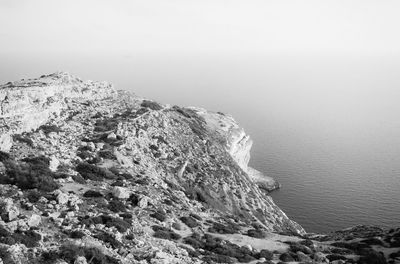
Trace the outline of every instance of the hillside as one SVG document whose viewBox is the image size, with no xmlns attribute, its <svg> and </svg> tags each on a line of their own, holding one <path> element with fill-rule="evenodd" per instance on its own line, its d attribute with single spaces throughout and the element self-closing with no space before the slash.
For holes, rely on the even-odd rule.
<svg viewBox="0 0 400 264">
<path fill-rule="evenodd" d="M 0 86 L 0 217 L 0 257 L 4 263 L 92 263 L 267 263 L 283 261 L 294 261 L 324 263 L 339 260 L 364 263 L 379 263 L 400 256 L 400 230 L 386 230 L 368 227 L 358 227 L 328 235 L 307 234 L 301 226 L 289 219 L 281 209 L 275 205 L 268 192 L 280 187 L 278 183 L 248 166 L 252 142 L 250 138 L 231 116 L 198 108 L 165 105 L 139 97 L 129 92 L 116 90 L 112 85 L 104 82 L 85 81 L 66 73 L 55 73 L 35 79 L 16 81 Z"/>
</svg>

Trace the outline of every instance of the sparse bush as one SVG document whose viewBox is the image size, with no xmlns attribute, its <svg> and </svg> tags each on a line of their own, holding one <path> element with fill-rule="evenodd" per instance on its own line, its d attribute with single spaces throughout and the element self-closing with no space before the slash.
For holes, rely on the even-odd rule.
<svg viewBox="0 0 400 264">
<path fill-rule="evenodd" d="M 149 215 L 152 217 L 162 222 L 164 222 L 167 218 L 166 214 L 160 211 L 156 211 L 158 212 L 155 212 Z"/>
<path fill-rule="evenodd" d="M 116 181 L 111 184 L 111 186 L 124 186 L 124 182 L 123 181 L 119 179 L 119 180 Z"/>
<path fill-rule="evenodd" d="M 236 259 L 240 262 L 249 262 L 261 257 L 259 252 L 252 251 L 245 247 L 241 247 L 228 241 L 225 241 L 207 234 L 202 237 L 199 234 L 195 233 L 188 237 L 184 238 L 183 242 L 190 245 L 198 251 L 205 255 L 202 259 L 222 263 L 233 263 L 234 259 Z M 202 248 L 202 251 L 198 250 Z"/>
<path fill-rule="evenodd" d="M 107 118 L 108 119 L 97 120 L 95 124 L 95 128 L 94 131 L 99 132 L 108 132 L 116 129 L 118 125 L 118 121 L 117 119 Z"/>
<path fill-rule="evenodd" d="M 126 207 L 123 202 L 122 202 L 118 200 L 114 199 L 109 202 L 108 209 L 112 211 L 113 212 L 126 212 Z"/>
<path fill-rule="evenodd" d="M 134 206 L 137 206 L 139 202 L 139 197 L 135 194 L 131 194 L 129 198 L 126 200 L 129 202 Z"/>
<path fill-rule="evenodd" d="M 13 140 L 16 141 L 27 144 L 27 145 L 32 147 L 33 146 L 33 142 L 29 137 L 18 134 L 14 134 L 13 136 Z"/>
<path fill-rule="evenodd" d="M 0 162 L 3 162 L 7 160 L 11 159 L 11 158 L 10 154 L 2 151 L 0 151 Z"/>
<path fill-rule="evenodd" d="M 112 151 L 105 150 L 103 151 L 99 151 L 98 153 L 99 157 L 106 159 L 115 160 L 116 160 L 116 157 Z"/>
<path fill-rule="evenodd" d="M 115 227 L 119 232 L 123 233 L 127 231 L 131 226 L 132 225 L 125 220 L 124 220 L 117 218 L 112 218 L 104 223 L 107 225 L 105 226 L 110 227 Z"/>
<path fill-rule="evenodd" d="M 102 232 L 94 236 L 96 238 L 105 242 L 105 243 L 109 243 L 114 249 L 116 248 L 120 248 L 122 245 L 122 243 L 117 240 L 114 236 L 110 234 L 105 232 Z"/>
<path fill-rule="evenodd" d="M 61 246 L 58 252 L 53 252 L 56 254 L 62 259 L 66 261 L 71 264 L 75 261 L 78 256 L 84 256 L 86 259 L 91 260 L 90 264 L 115 264 L 119 263 L 118 260 L 110 256 L 104 254 L 100 249 L 92 247 L 85 247 L 74 245 L 76 244 L 68 243 Z"/>
<path fill-rule="evenodd" d="M 84 232 L 77 230 L 73 230 L 75 231 L 68 232 L 67 235 L 71 238 L 75 239 L 79 239 L 85 236 L 86 234 Z"/>
<path fill-rule="evenodd" d="M 239 232 L 240 230 L 240 226 L 237 225 L 232 223 L 223 224 L 214 222 L 213 226 L 209 228 L 209 232 L 213 233 L 230 234 L 234 234 Z"/>
<path fill-rule="evenodd" d="M 82 176 L 83 178 L 92 180 L 97 181 L 101 181 L 104 179 L 115 179 L 118 177 L 117 176 L 108 170 L 104 168 L 103 168 L 90 164 L 83 162 L 85 163 L 79 163 L 76 169 Z"/>
<path fill-rule="evenodd" d="M 41 193 L 35 190 L 31 190 L 26 193 L 26 196 L 29 201 L 29 202 L 34 203 L 38 202 L 41 196 L 42 196 Z"/>
<path fill-rule="evenodd" d="M 103 197 L 103 196 L 100 192 L 92 190 L 90 190 L 86 191 L 83 195 L 83 197 L 90 198 L 94 198 Z"/>
<path fill-rule="evenodd" d="M 248 236 L 256 238 L 262 239 L 266 237 L 266 235 L 265 231 L 258 229 L 251 229 L 247 231 L 247 236 Z"/>
<path fill-rule="evenodd" d="M 180 220 L 189 227 L 192 228 L 196 227 L 200 225 L 193 217 L 189 216 L 188 217 L 184 216 L 185 217 L 181 217 Z"/>
<path fill-rule="evenodd" d="M 177 240 L 181 238 L 181 236 L 170 229 L 164 227 L 158 226 L 153 226 L 152 228 L 155 232 L 153 236 L 157 238 L 160 238 L 170 240 Z"/>
<path fill-rule="evenodd" d="M 230 257 L 225 255 L 213 254 L 212 255 L 208 255 L 201 259 L 207 263 L 226 263 L 230 264 L 235 263 L 235 259 L 233 259 Z"/>
<path fill-rule="evenodd" d="M 260 253 L 259 257 L 261 258 L 265 258 L 267 260 L 272 260 L 273 258 L 273 253 L 271 251 L 264 249 L 263 248 L 260 252 Z"/>
<path fill-rule="evenodd" d="M 197 239 L 197 238 L 193 236 L 190 236 L 185 238 L 184 237 L 183 242 L 186 244 L 190 245 L 194 248 L 196 249 L 199 248 L 203 248 L 204 246 L 204 242 L 199 239 Z"/>
<path fill-rule="evenodd" d="M 133 217 L 134 216 L 130 213 L 129 213 L 123 212 L 125 213 L 121 213 L 118 215 L 124 219 L 132 219 Z"/>
<path fill-rule="evenodd" d="M 21 243 L 30 248 L 38 246 L 38 243 L 41 239 L 41 235 L 31 230 L 27 230 L 29 231 L 19 233 L 19 232 L 12 234 L 12 238 L 14 239 L 16 243 Z"/>
<path fill-rule="evenodd" d="M 41 130 L 46 134 L 50 134 L 48 133 L 54 132 L 59 133 L 57 132 L 62 132 L 62 131 L 58 126 L 54 125 L 43 125 L 39 127 L 39 130 Z"/>
<path fill-rule="evenodd" d="M 142 107 L 148 108 L 152 110 L 161 110 L 164 108 L 161 105 L 156 102 L 147 100 L 143 100 L 143 102 L 141 104 Z"/>
<path fill-rule="evenodd" d="M 79 174 L 77 175 L 73 175 L 71 176 L 74 181 L 81 184 L 85 184 L 86 182 L 84 178 L 80 175 Z"/>
<path fill-rule="evenodd" d="M 43 156 L 23 159 L 24 162 L 17 162 L 10 158 L 9 154 L 5 155 L 2 155 L 3 162 L 6 168 L 6 175 L 0 176 L 0 182 L 3 183 L 14 184 L 23 190 L 36 188 L 42 191 L 53 191 L 58 188 L 58 184 L 54 180 L 54 174 L 49 168 L 49 159 Z"/>
</svg>

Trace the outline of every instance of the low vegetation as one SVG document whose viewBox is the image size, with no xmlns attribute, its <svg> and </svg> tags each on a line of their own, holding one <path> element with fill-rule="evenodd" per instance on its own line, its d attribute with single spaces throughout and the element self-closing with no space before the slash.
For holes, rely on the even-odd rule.
<svg viewBox="0 0 400 264">
<path fill-rule="evenodd" d="M 99 167 L 95 165 L 84 162 L 83 163 L 79 163 L 76 168 L 76 169 L 84 179 L 89 179 L 95 181 L 101 181 L 105 179 L 115 179 L 118 177 L 110 171 L 104 168 Z"/>
<path fill-rule="evenodd" d="M 43 156 L 27 158 L 20 161 L 16 161 L 8 154 L 4 152 L 0 152 L 0 159 L 3 163 L 6 169 L 6 173 L 1 175 L 0 176 L 0 183 L 7 184 L 12 184 L 16 185 L 23 190 L 32 189 L 37 189 L 41 191 L 48 192 L 53 191 L 59 187 L 53 178 L 56 178 L 55 174 L 49 169 L 49 159 Z"/>
</svg>

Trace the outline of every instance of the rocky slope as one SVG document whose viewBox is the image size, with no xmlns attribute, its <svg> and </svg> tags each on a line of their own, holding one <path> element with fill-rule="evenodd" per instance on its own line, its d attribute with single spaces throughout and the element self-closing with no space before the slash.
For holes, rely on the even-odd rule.
<svg viewBox="0 0 400 264">
<path fill-rule="evenodd" d="M 331 244 L 346 239 L 336 236 L 307 235 L 301 226 L 289 219 L 274 203 L 266 193 L 280 185 L 248 166 L 252 141 L 230 116 L 201 109 L 164 105 L 141 98 L 125 91 L 116 91 L 111 84 L 81 80 L 66 73 L 57 73 L 34 79 L 7 83 L 0 87 L 0 256 L 4 263 L 88 263 L 276 263 L 280 261 L 295 261 L 324 263 L 341 259 L 348 261 L 364 261 L 363 256 L 377 259 L 397 257 L 400 230 L 382 230 L 370 233 L 364 248 L 349 248 L 344 244 Z M 358 244 L 362 243 L 353 236 L 354 241 L 346 240 Z M 383 256 L 376 253 L 389 248 Z"/>
</svg>

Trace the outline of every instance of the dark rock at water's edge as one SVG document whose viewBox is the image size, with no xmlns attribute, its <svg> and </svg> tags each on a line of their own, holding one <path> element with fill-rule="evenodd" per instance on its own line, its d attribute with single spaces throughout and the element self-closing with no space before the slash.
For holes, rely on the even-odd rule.
<svg viewBox="0 0 400 264">
<path fill-rule="evenodd" d="M 16 81 L 0 86 L 0 263 L 84 263 L 274 263 L 293 260 L 303 262 L 326 263 L 330 261 L 344 261 L 348 263 L 382 263 L 387 260 L 395 263 L 400 255 L 399 230 L 359 227 L 326 235 L 306 234 L 302 227 L 288 218 L 266 193 L 280 187 L 279 183 L 248 166 L 252 141 L 230 116 L 220 113 L 213 113 L 200 108 L 171 106 L 144 99 L 125 91 L 117 91 L 109 83 L 85 81 L 66 73 L 55 73 L 35 79 Z"/>
</svg>

